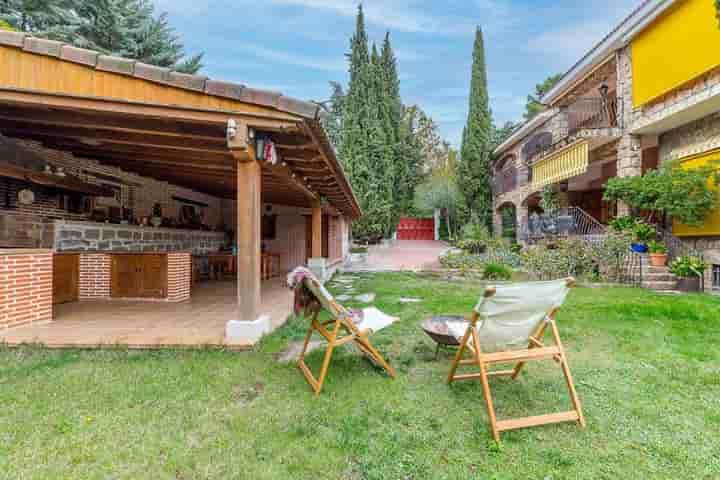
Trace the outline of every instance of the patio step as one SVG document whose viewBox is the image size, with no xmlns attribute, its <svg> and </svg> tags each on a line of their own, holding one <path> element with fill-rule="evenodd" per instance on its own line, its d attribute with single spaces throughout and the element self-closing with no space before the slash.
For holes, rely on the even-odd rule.
<svg viewBox="0 0 720 480">
<path fill-rule="evenodd" d="M 643 279 L 642 283 L 642 287 L 645 288 L 658 291 L 662 291 L 675 290 L 677 287 L 677 280 L 667 281 L 647 281 Z"/>
<path fill-rule="evenodd" d="M 644 283 L 646 281 L 651 282 L 666 282 L 671 281 L 675 282 L 678 278 L 676 276 L 668 271 L 663 272 L 654 272 L 652 273 L 648 272 L 644 272 L 642 277 Z"/>
</svg>

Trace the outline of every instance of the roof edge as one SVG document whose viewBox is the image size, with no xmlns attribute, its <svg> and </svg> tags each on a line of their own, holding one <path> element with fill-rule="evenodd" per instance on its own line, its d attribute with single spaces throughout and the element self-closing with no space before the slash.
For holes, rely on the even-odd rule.
<svg viewBox="0 0 720 480">
<path fill-rule="evenodd" d="M 607 35 L 573 65 L 563 76 L 559 82 L 540 99 L 541 103 L 549 105 L 556 101 L 580 78 L 596 67 L 598 63 L 603 61 L 612 53 L 625 46 L 646 26 L 675 3 L 678 0 L 645 0 Z"/>
<path fill-rule="evenodd" d="M 525 123 L 512 133 L 509 137 L 493 150 L 493 155 L 499 155 L 507 150 L 523 139 L 533 131 L 544 124 L 559 112 L 559 108 L 550 108 L 539 113 Z"/>
<path fill-rule="evenodd" d="M 100 71 L 110 72 L 176 88 L 275 109 L 282 112 L 313 120 L 318 118 L 320 107 L 315 103 L 287 96 L 275 91 L 250 88 L 243 84 L 213 80 L 205 76 L 180 73 L 167 68 L 147 64 L 131 59 L 106 55 L 100 52 L 76 47 L 70 44 L 33 36 L 25 33 L 0 30 L 0 46 L 16 48 L 29 53 L 53 57 L 63 61 L 77 64 Z"/>
</svg>

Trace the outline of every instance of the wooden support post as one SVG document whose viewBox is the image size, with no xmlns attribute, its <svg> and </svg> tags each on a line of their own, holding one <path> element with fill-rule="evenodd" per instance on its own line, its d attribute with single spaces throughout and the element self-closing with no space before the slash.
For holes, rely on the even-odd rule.
<svg viewBox="0 0 720 480">
<path fill-rule="evenodd" d="M 239 319 L 245 321 L 255 321 L 258 317 L 261 299 L 261 169 L 260 164 L 251 157 L 245 157 L 245 162 L 238 156 L 237 181 L 237 226 L 236 230 L 237 248 L 237 287 Z"/>
<path fill-rule="evenodd" d="M 312 249 L 311 247 L 312 258 L 322 258 L 322 210 L 320 204 L 317 203 L 312 206 Z"/>
</svg>

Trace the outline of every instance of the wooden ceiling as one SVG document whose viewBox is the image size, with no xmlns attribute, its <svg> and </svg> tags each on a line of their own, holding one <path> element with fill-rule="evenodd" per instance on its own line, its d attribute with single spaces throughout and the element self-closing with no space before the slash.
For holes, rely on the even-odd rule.
<svg viewBox="0 0 720 480">
<path fill-rule="evenodd" d="M 69 152 L 81 158 L 88 158 L 132 172 L 223 198 L 236 198 L 236 169 L 237 161 L 228 148 L 225 135 L 226 123 L 185 119 L 181 120 L 146 117 L 117 112 L 83 110 L 12 103 L 0 103 L 0 134 L 10 137 L 37 140 L 48 148 Z M 323 135 L 319 136 L 315 126 L 301 123 L 295 128 L 268 132 L 275 142 L 281 161 L 276 165 L 262 164 L 262 192 L 263 202 L 310 207 L 314 201 L 324 197 L 331 208 L 354 217 L 360 214 L 350 189 L 334 157 L 328 159 L 327 152 L 333 152 Z"/>
</svg>

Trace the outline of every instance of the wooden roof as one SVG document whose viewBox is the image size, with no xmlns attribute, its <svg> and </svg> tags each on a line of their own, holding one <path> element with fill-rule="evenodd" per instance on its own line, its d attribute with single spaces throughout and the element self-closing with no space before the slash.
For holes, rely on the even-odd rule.
<svg viewBox="0 0 720 480">
<path fill-rule="evenodd" d="M 235 198 L 237 160 L 226 141 L 226 125 L 230 118 L 242 121 L 255 130 L 268 133 L 276 143 L 281 162 L 273 166 L 263 162 L 263 202 L 307 206 L 324 197 L 332 208 L 350 217 L 359 217 L 361 211 L 318 118 L 318 105 L 285 97 L 280 94 L 192 75 L 185 75 L 126 59 L 105 56 L 59 43 L 0 30 L 0 133 L 10 137 L 38 140 L 48 147 L 66 151 L 127 170 L 225 198 Z"/>
</svg>

